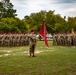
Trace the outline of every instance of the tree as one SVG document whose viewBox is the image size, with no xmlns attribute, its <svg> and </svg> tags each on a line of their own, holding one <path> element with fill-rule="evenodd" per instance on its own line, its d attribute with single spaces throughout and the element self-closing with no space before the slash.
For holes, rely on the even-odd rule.
<svg viewBox="0 0 76 75">
<path fill-rule="evenodd" d="M 0 20 L 2 18 L 11 17 L 16 18 L 14 17 L 18 15 L 14 13 L 16 13 L 16 10 L 13 9 L 13 5 L 14 4 L 10 3 L 10 0 L 1 0 L 0 5 Z"/>
<path fill-rule="evenodd" d="M 48 33 L 52 33 L 53 34 L 55 32 L 64 32 L 66 29 L 66 22 L 64 18 L 62 18 L 60 14 L 54 14 L 55 10 L 53 11 L 51 11 L 51 10 L 47 12 L 42 10 L 40 12 L 36 13 L 31 13 L 31 15 L 29 16 L 25 16 L 24 20 L 25 20 L 26 23 L 30 30 L 31 28 L 35 29 L 38 33 L 42 24 L 43 19 L 45 19 L 46 23 L 45 21 L 46 25 L 46 28 Z"/>
<path fill-rule="evenodd" d="M 26 32 L 27 30 L 26 23 L 22 20 L 21 20 L 18 18 L 2 18 L 0 22 L 0 32 Z"/>
<path fill-rule="evenodd" d="M 25 16 L 24 19 L 25 23 L 26 22 L 28 29 L 28 30 L 33 29 L 35 29 L 36 32 L 38 32 L 42 24 L 43 19 L 45 18 L 46 12 L 47 11 L 41 11 L 37 13 L 31 13 L 30 16 Z"/>
<path fill-rule="evenodd" d="M 71 31 L 73 28 L 76 32 L 76 17 L 68 17 L 68 31 Z"/>
</svg>

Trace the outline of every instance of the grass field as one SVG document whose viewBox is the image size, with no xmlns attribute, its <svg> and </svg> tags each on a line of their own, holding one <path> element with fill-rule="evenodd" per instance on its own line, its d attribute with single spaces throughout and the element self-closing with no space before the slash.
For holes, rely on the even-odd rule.
<svg viewBox="0 0 76 75">
<path fill-rule="evenodd" d="M 29 57 L 28 52 L 29 54 L 28 50 L 29 50 L 28 46 L 24 47 L 10 47 L 12 48 L 4 47 L 5 48 L 1 47 L 0 48 L 0 75 L 76 75 L 76 48 L 75 46 L 69 47 L 65 46 L 67 47 L 61 46 L 54 46 L 52 45 L 52 41 L 49 41 L 49 48 L 46 48 L 43 41 L 38 41 L 36 46 L 36 50 L 35 53 L 36 57 Z"/>
</svg>

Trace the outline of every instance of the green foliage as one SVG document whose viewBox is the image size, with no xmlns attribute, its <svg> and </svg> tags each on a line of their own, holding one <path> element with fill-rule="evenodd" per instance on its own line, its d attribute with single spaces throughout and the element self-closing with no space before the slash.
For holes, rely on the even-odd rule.
<svg viewBox="0 0 76 75">
<path fill-rule="evenodd" d="M 3 32 L 23 32 L 27 31 L 25 22 L 24 21 L 17 18 L 2 18 L 0 24 L 0 31 Z"/>
<path fill-rule="evenodd" d="M 11 2 L 10 4 L 10 0 L 1 0 L 0 5 L 0 19 L 3 18 L 11 17 L 16 18 L 14 17 L 18 15 L 14 13 L 16 13 L 16 10 L 13 9 L 13 6 Z"/>
<path fill-rule="evenodd" d="M 76 17 L 68 17 L 68 29 L 70 32 L 72 28 L 73 29 L 76 31 Z"/>
<path fill-rule="evenodd" d="M 67 21 L 66 23 L 65 18 L 63 18 L 58 14 L 54 14 L 55 11 L 51 11 L 51 10 L 47 12 L 45 11 L 41 11 L 37 13 L 33 13 L 29 16 L 25 16 L 24 18 L 24 22 L 25 21 L 28 26 L 29 24 L 29 29 L 33 29 L 32 28 L 36 30 L 38 33 L 40 29 L 40 28 L 42 24 L 43 19 L 45 19 L 46 23 L 47 32 L 50 33 L 54 34 L 52 33 L 57 32 L 63 32 L 67 31 L 66 25 Z"/>
<path fill-rule="evenodd" d="M 32 29 L 34 29 L 38 34 L 40 29 L 40 28 L 42 24 L 42 21 L 45 20 L 47 32 L 52 34 L 56 32 L 64 32 L 71 31 L 71 29 L 75 29 L 73 30 L 76 31 L 76 17 L 68 17 L 66 22 L 66 17 L 65 15 L 63 19 L 60 14 L 55 14 L 54 12 L 56 11 L 48 10 L 50 11 L 41 10 L 41 11 L 36 13 L 32 13 L 28 16 L 29 15 L 24 16 L 24 18 L 25 19 L 21 20 L 18 18 L 16 18 L 17 14 L 16 15 L 16 10 L 14 9 L 13 8 L 14 5 L 9 1 L 11 0 L 1 0 L 0 3 L 0 32 L 27 32 L 31 30 Z"/>
<path fill-rule="evenodd" d="M 36 30 L 38 33 L 42 24 L 43 19 L 45 19 L 46 23 L 47 32 L 50 33 L 54 34 L 52 33 L 57 32 L 64 32 L 71 31 L 72 27 L 76 32 L 76 17 L 72 18 L 73 17 L 68 17 L 68 20 L 64 20 L 66 19 L 66 17 L 65 15 L 63 19 L 60 14 L 54 14 L 55 11 L 51 11 L 51 10 L 47 12 L 45 11 L 41 11 L 37 13 L 31 13 L 31 15 L 30 16 L 26 16 L 24 17 L 24 21 L 25 21 L 28 26 L 29 24 L 29 29 L 33 29 L 32 28 Z"/>
</svg>

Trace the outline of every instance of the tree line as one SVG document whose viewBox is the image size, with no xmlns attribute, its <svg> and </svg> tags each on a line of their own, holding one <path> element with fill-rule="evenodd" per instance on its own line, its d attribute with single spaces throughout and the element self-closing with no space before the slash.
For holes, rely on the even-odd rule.
<svg viewBox="0 0 76 75">
<path fill-rule="evenodd" d="M 65 15 L 63 19 L 63 16 L 62 18 L 60 14 L 55 14 L 55 9 L 54 11 L 50 10 L 48 11 L 44 10 L 40 10 L 42 11 L 36 13 L 32 13 L 29 15 L 25 15 L 23 19 L 22 20 L 18 18 L 16 12 L 18 10 L 14 9 L 13 8 L 14 5 L 9 1 L 11 0 L 1 0 L 0 3 L 0 32 L 27 32 L 31 29 L 33 29 L 38 33 L 42 24 L 43 19 L 45 19 L 46 23 L 45 21 L 46 24 L 47 32 L 52 34 L 56 32 L 58 33 L 61 32 L 67 32 L 72 30 L 70 29 L 74 29 L 75 32 L 76 30 L 76 17 L 70 17 L 69 15 L 66 21 L 66 17 Z"/>
</svg>

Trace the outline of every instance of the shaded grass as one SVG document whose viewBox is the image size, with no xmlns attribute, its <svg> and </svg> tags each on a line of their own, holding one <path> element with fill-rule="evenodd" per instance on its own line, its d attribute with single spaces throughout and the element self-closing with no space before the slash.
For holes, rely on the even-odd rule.
<svg viewBox="0 0 76 75">
<path fill-rule="evenodd" d="M 52 41 L 49 41 L 49 48 L 46 48 L 43 42 L 44 41 L 38 41 L 36 48 L 36 51 L 44 51 L 38 54 L 35 55 L 37 56 L 33 58 L 29 57 L 29 55 L 25 53 L 22 52 L 30 50 L 27 48 L 29 47 L 17 47 L 13 48 L 15 47 L 10 48 L 4 47 L 5 48 L 0 48 L 0 51 L 6 51 L 4 50 L 8 51 L 6 50 L 13 51 L 9 53 L 11 55 L 7 56 L 4 56 L 0 57 L 0 75 L 76 75 L 76 47 L 72 47 L 56 46 L 52 46 Z M 5 55 L 5 52 L 4 53 Z"/>
</svg>

